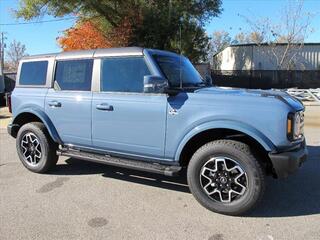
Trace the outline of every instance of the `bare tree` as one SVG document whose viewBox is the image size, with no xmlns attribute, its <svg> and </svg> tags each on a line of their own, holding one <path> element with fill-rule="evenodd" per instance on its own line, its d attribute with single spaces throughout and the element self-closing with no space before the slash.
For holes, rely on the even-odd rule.
<svg viewBox="0 0 320 240">
<path fill-rule="evenodd" d="M 254 32 L 244 33 L 246 32 L 241 32 L 235 35 L 234 40 L 231 42 L 234 44 L 250 44 L 248 43 L 260 44 L 264 42 L 265 41 L 265 37 L 260 32 L 252 31 Z"/>
<path fill-rule="evenodd" d="M 279 26 L 278 31 L 274 31 L 275 45 L 278 43 L 285 43 L 286 47 L 281 50 L 279 55 L 279 50 L 276 46 L 272 48 L 273 54 L 277 61 L 278 68 L 285 68 L 289 70 L 292 65 L 295 65 L 295 58 L 299 51 L 303 46 L 305 39 L 313 30 L 310 25 L 312 14 L 304 12 L 303 7 L 303 2 L 304 1 L 300 0 L 297 5 L 289 4 L 283 11 L 282 18 L 283 24 Z"/>
<path fill-rule="evenodd" d="M 235 35 L 234 39 L 234 43 L 239 44 L 244 44 L 248 43 L 247 36 L 244 32 L 239 32 L 239 33 Z"/>
<path fill-rule="evenodd" d="M 248 36 L 248 41 L 252 43 L 259 44 L 263 43 L 265 40 L 265 36 L 259 32 L 254 31 L 254 32 L 249 33 Z"/>
<path fill-rule="evenodd" d="M 231 37 L 230 37 L 229 33 L 223 30 L 219 31 L 217 31 L 213 32 L 211 41 L 212 51 L 215 53 L 219 52 L 230 45 L 232 41 Z"/>
<path fill-rule="evenodd" d="M 221 31 L 217 31 L 213 32 L 210 42 L 208 57 L 210 63 L 213 64 L 213 56 L 217 53 L 221 51 L 232 44 L 232 40 L 228 32 L 227 32 L 223 30 L 219 30 Z"/>
<path fill-rule="evenodd" d="M 18 67 L 19 62 L 21 58 L 27 55 L 26 53 L 26 49 L 25 45 L 18 41 L 14 40 L 10 43 L 8 50 L 6 51 L 6 55 L 7 59 L 6 64 L 9 71 L 16 71 Z"/>
<path fill-rule="evenodd" d="M 300 0 L 298 1 L 289 1 L 289 3 L 280 13 L 279 22 L 273 22 L 268 18 L 264 18 L 252 19 L 245 16 L 242 16 L 249 25 L 252 31 L 253 32 L 259 35 L 258 45 L 262 43 L 261 39 L 270 46 L 269 47 L 261 50 L 265 52 L 266 55 L 271 57 L 270 61 L 275 62 L 278 69 L 287 70 L 291 69 L 292 67 L 296 65 L 296 57 L 303 45 L 306 38 L 313 30 L 311 27 L 311 20 L 313 16 L 311 13 L 304 11 L 304 0 Z"/>
</svg>

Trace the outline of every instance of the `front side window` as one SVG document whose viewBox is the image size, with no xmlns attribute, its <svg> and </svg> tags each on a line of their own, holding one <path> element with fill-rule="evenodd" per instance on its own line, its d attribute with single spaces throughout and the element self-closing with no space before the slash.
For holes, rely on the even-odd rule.
<svg viewBox="0 0 320 240">
<path fill-rule="evenodd" d="M 145 62 L 143 57 L 129 57 L 125 58 L 119 57 L 117 58 L 108 58 L 102 59 L 101 72 L 101 91 L 120 92 L 135 92 L 139 93 L 143 92 L 144 86 L 144 75 L 150 75 L 150 72 Z"/>
<path fill-rule="evenodd" d="M 32 62 L 26 62 L 22 63 L 20 74 L 19 84 L 22 85 L 45 85 L 46 83 L 48 61 L 34 61 Z"/>
<path fill-rule="evenodd" d="M 160 55 L 153 55 L 153 57 L 168 80 L 171 87 L 176 88 L 180 87 L 180 84 L 182 84 L 182 87 L 198 87 L 204 85 L 203 81 L 200 75 L 189 60 L 182 56 Z"/>
<path fill-rule="evenodd" d="M 55 80 L 56 84 L 60 90 L 64 90 L 85 91 L 91 91 L 92 72 L 93 64 L 93 59 L 84 59 L 82 60 L 73 60 L 57 61 L 56 65 Z"/>
</svg>

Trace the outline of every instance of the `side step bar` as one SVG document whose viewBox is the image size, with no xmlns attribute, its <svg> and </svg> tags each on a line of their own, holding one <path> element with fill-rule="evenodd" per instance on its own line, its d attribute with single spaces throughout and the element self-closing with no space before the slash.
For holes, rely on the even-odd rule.
<svg viewBox="0 0 320 240">
<path fill-rule="evenodd" d="M 166 165 L 162 164 L 146 162 L 144 161 L 127 159 L 115 157 L 107 155 L 100 154 L 71 149 L 64 148 L 57 150 L 57 155 L 71 157 L 83 160 L 85 160 L 105 164 L 115 166 L 127 168 L 137 170 L 155 173 L 160 174 L 167 176 L 176 176 L 182 168 L 181 166 Z"/>
</svg>

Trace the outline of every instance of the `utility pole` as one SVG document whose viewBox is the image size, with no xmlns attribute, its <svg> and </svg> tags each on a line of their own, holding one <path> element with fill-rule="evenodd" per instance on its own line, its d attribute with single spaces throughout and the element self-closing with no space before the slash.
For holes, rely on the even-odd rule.
<svg viewBox="0 0 320 240">
<path fill-rule="evenodd" d="M 4 44 L 5 37 L 5 33 L 3 32 L 1 32 L 0 50 L 0 98 L 4 93 L 5 89 L 4 72 L 4 54 L 5 42 Z M 0 100 L 1 102 L 1 98 Z"/>
</svg>

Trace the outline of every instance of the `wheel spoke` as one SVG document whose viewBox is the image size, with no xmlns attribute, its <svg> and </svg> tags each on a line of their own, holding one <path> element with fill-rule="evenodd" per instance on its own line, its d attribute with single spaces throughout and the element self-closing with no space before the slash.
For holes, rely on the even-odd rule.
<svg viewBox="0 0 320 240">
<path fill-rule="evenodd" d="M 215 189 L 208 194 L 211 195 L 212 195 L 217 193 L 220 197 L 221 200 L 221 192 L 217 189 Z"/>
<path fill-rule="evenodd" d="M 228 199 L 224 199 L 222 196 L 222 194 L 220 190 L 217 191 L 217 192 L 219 195 L 220 201 L 224 203 L 228 203 L 231 202 L 231 195 L 229 191 L 228 195 Z"/>
<path fill-rule="evenodd" d="M 219 167 L 218 163 L 221 162 L 222 164 L 221 163 L 222 169 L 223 171 L 226 167 L 226 163 L 224 158 L 216 158 L 215 161 L 215 167 L 218 171 L 219 170 L 218 166 Z"/>
<path fill-rule="evenodd" d="M 241 188 L 245 190 L 247 188 L 239 182 L 238 179 L 246 173 L 243 172 L 237 176 L 234 181 L 234 183 L 241 187 Z"/>
<path fill-rule="evenodd" d="M 35 138 L 30 142 L 34 143 L 39 144 L 39 142 L 37 138 Z"/>
<path fill-rule="evenodd" d="M 36 150 L 35 156 L 39 158 L 41 158 L 41 152 L 38 150 Z"/>
<path fill-rule="evenodd" d="M 30 155 L 25 158 L 29 161 L 27 162 L 33 163 L 33 159 L 32 159 L 31 155 Z"/>
<path fill-rule="evenodd" d="M 23 154 L 25 154 L 27 152 L 27 148 L 22 145 L 21 146 L 23 150 Z"/>
<path fill-rule="evenodd" d="M 211 180 L 211 177 L 215 175 L 216 170 L 213 170 L 209 168 L 205 167 L 202 169 L 201 175 L 209 180 Z M 206 172 L 208 172 L 208 175 L 206 175 Z"/>
<path fill-rule="evenodd" d="M 238 170 L 239 172 L 243 172 L 243 171 L 240 167 L 236 165 L 237 166 L 235 166 L 231 168 L 229 168 L 225 169 L 229 172 L 233 172 L 234 170 Z"/>
<path fill-rule="evenodd" d="M 216 189 L 212 190 L 214 191 L 210 191 L 209 192 L 208 187 L 210 187 L 212 183 L 210 181 L 205 187 L 204 185 L 204 189 L 208 195 L 209 195 L 213 194 Z"/>
<path fill-rule="evenodd" d="M 225 202 L 224 201 L 222 197 L 221 191 L 220 190 L 216 190 L 216 194 L 217 192 L 219 196 L 221 202 Z"/>
<path fill-rule="evenodd" d="M 27 136 L 27 142 L 30 143 L 32 142 L 32 139 L 31 134 L 30 132 Z"/>
</svg>

